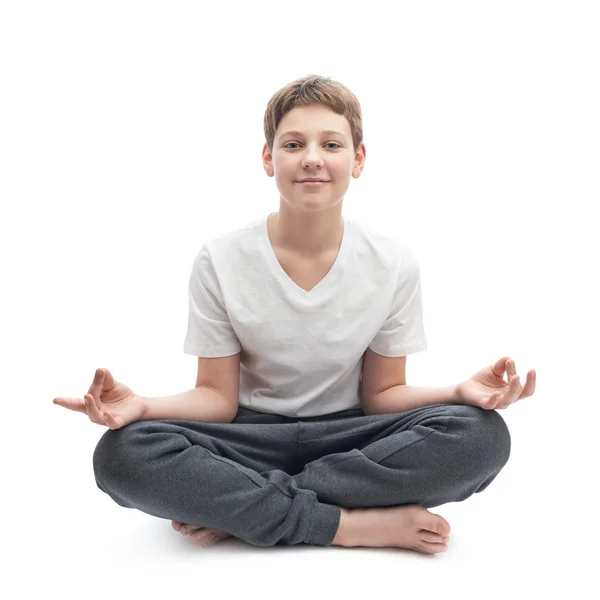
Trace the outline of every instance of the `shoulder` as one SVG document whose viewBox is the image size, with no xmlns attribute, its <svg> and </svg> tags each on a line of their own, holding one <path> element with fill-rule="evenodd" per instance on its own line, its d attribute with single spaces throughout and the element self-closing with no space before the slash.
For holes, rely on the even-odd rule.
<svg viewBox="0 0 600 600">
<path fill-rule="evenodd" d="M 413 268 L 418 265 L 418 258 L 401 233 L 391 233 L 379 229 L 368 223 L 353 220 L 354 238 L 355 249 L 360 253 L 370 254 L 376 261 L 384 264 L 393 271 L 403 268 Z"/>
<path fill-rule="evenodd" d="M 251 261 L 253 257 L 257 256 L 261 239 L 262 228 L 266 218 L 262 216 L 237 228 L 221 233 L 210 238 L 202 245 L 196 256 L 195 263 L 211 264 L 220 269 L 238 264 L 240 260 Z"/>
</svg>

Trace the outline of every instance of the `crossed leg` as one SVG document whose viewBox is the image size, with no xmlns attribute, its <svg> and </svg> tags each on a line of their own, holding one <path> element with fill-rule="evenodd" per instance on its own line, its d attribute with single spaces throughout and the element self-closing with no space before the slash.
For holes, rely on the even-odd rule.
<svg viewBox="0 0 600 600">
<path fill-rule="evenodd" d="M 486 488 L 508 459 L 510 444 L 508 429 L 498 414 L 493 411 L 464 406 L 443 409 L 409 411 L 413 414 L 404 416 L 413 423 L 409 429 L 405 422 L 394 432 L 358 450 L 326 456 L 307 464 L 304 471 L 295 477 L 301 487 L 314 490 L 322 501 L 341 506 L 340 524 L 332 545 L 379 547 L 400 547 L 427 553 L 446 551 L 451 527 L 444 518 L 427 510 L 426 506 L 434 506 L 449 501 L 458 501 Z M 379 491 L 389 493 L 402 484 L 400 477 L 405 477 L 407 464 L 420 462 L 424 474 L 420 479 L 413 468 L 411 475 L 415 490 L 428 490 L 415 492 L 414 503 L 420 493 L 426 494 L 418 498 L 419 504 L 408 502 L 401 505 L 372 508 L 343 508 L 344 499 L 362 493 L 366 501 L 367 495 L 378 493 L 373 483 L 378 480 L 383 484 Z M 209 547 L 231 536 L 227 532 L 172 521 L 173 528 L 184 535 L 189 535 L 192 542 L 204 547 Z M 422 453 L 423 443 L 429 437 L 430 459 Z M 448 466 L 439 456 L 452 454 Z M 358 468 L 355 472 L 348 461 L 353 458 Z M 389 476 L 397 471 L 397 482 Z M 430 477 L 437 468 L 439 477 Z M 405 480 L 406 487 L 411 488 L 411 481 Z M 356 484 L 357 479 L 364 483 L 361 487 Z M 435 488 L 445 488 L 448 492 L 443 492 Z M 452 422 L 453 428 L 447 431 Z"/>
</svg>

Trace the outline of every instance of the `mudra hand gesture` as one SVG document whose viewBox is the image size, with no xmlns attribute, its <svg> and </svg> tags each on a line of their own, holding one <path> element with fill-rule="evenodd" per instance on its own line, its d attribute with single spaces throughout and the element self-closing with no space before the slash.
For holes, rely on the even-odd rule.
<svg viewBox="0 0 600 600">
<path fill-rule="evenodd" d="M 478 406 L 487 410 L 502 409 L 523 398 L 533 395 L 535 388 L 536 375 L 535 370 L 528 371 L 526 382 L 522 386 L 519 375 L 517 376 L 514 362 L 508 357 L 503 357 L 495 363 L 480 370 L 467 380 L 457 385 L 455 392 L 457 403 Z M 506 372 L 508 381 L 503 380 Z"/>
<path fill-rule="evenodd" d="M 88 416 L 91 421 L 100 425 L 105 425 L 112 429 L 119 429 L 132 422 L 143 419 L 146 409 L 146 400 L 136 394 L 126 385 L 115 380 L 109 369 L 99 368 L 96 372 L 87 394 L 82 398 L 55 397 L 53 403 L 64 407 L 70 410 L 80 412 Z"/>
</svg>

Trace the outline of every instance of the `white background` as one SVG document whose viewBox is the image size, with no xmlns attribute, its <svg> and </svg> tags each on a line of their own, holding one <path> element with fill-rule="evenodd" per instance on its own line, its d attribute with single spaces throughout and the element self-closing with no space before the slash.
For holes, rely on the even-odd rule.
<svg viewBox="0 0 600 600">
<path fill-rule="evenodd" d="M 134 2 L 4 2 L 0 9 L 0 168 L 2 292 L 1 331 L 3 416 L 2 451 L 5 581 L 11 599 L 43 592 L 53 598 L 172 598 L 234 593 L 252 597 L 522 598 L 538 592 L 591 599 L 599 539 L 597 497 L 591 491 L 598 474 L 597 426 L 598 420 L 598 221 L 600 146 L 600 22 L 597 3 L 572 1 L 434 2 Z M 348 86 L 361 101 L 367 159 L 361 178 L 351 180 L 342 213 L 407 241 L 420 261 L 428 351 L 408 357 L 408 384 L 426 386 L 455 384 L 506 354 L 514 359 L 523 381 L 529 368 L 537 370 L 536 394 L 501 412 L 512 432 L 511 460 L 486 492 L 433 509 L 453 526 L 448 552 L 431 557 L 402 550 L 303 546 L 259 548 L 231 538 L 204 550 L 172 530 L 170 522 L 120 507 L 95 486 L 91 455 L 105 428 L 52 403 L 55 396 L 84 396 L 97 367 L 104 367 L 142 396 L 169 396 L 195 387 L 196 358 L 182 354 L 188 311 L 187 284 L 193 260 L 204 241 L 279 208 L 278 189 L 262 168 L 263 118 L 268 99 L 282 86 L 309 73 L 330 76 Z"/>
</svg>

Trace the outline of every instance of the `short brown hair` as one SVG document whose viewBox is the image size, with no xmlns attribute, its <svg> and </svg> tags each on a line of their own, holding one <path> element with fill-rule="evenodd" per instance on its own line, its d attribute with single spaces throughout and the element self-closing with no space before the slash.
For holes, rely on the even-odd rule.
<svg viewBox="0 0 600 600">
<path fill-rule="evenodd" d="M 355 95 L 347 87 L 331 78 L 317 75 L 309 75 L 289 83 L 274 94 L 268 102 L 264 117 L 264 131 L 268 149 L 272 152 L 276 129 L 285 115 L 296 107 L 316 104 L 324 106 L 339 114 L 344 115 L 349 122 L 355 153 L 363 141 L 362 119 L 360 103 Z"/>
</svg>

